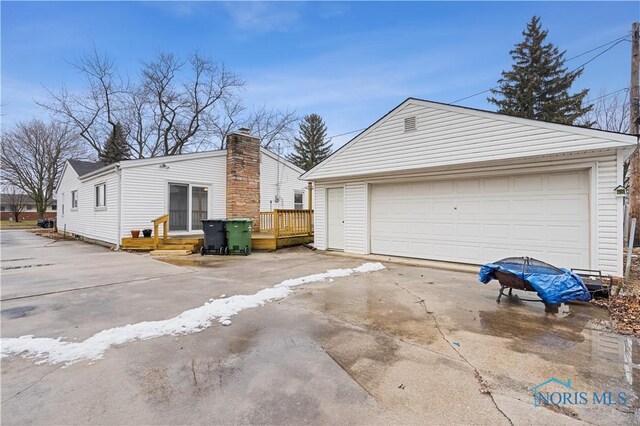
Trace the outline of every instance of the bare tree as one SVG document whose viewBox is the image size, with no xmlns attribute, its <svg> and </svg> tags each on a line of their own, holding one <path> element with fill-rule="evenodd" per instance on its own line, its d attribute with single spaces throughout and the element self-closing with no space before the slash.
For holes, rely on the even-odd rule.
<svg viewBox="0 0 640 426">
<path fill-rule="evenodd" d="M 58 123 L 45 123 L 39 120 L 18 123 L 15 129 L 2 133 L 2 154 L 1 158 L 2 172 L 2 179 L 25 193 L 34 201 L 39 218 L 43 217 L 48 204 L 52 198 L 56 183 L 67 159 L 73 157 L 83 157 L 82 147 L 75 135 L 68 126 Z"/>
<path fill-rule="evenodd" d="M 611 95 L 606 95 L 603 90 L 593 103 L 592 110 L 588 112 L 584 119 L 586 123 L 592 122 L 594 128 L 622 133 L 628 133 L 630 129 L 629 117 L 630 107 L 629 97 L 627 93 L 623 92 L 619 92 Z"/>
<path fill-rule="evenodd" d="M 5 199 L 8 206 L 10 212 L 11 212 L 16 223 L 19 222 L 19 218 L 20 214 L 24 212 L 27 208 L 28 203 L 30 199 L 26 194 L 13 185 L 9 184 L 4 186 L 2 194 Z"/>
<path fill-rule="evenodd" d="M 275 109 L 268 109 L 265 105 L 260 108 L 254 109 L 249 117 L 245 122 L 245 126 L 250 129 L 252 134 L 258 137 L 261 141 L 262 146 L 268 149 L 273 148 L 279 143 L 285 146 L 290 147 L 294 138 L 295 127 L 299 120 L 294 111 L 282 111 Z"/>
<path fill-rule="evenodd" d="M 49 90 L 49 100 L 39 103 L 76 131 L 88 146 L 100 156 L 109 137 L 114 131 L 116 124 L 120 123 L 133 157 L 140 158 L 178 154 L 183 152 L 225 148 L 227 134 L 240 127 L 249 127 L 262 141 L 264 146 L 269 147 L 277 142 L 291 141 L 297 117 L 290 111 L 280 111 L 263 107 L 248 113 L 238 94 L 245 84 L 237 75 L 199 53 L 195 53 L 184 59 L 170 53 L 159 53 L 149 60 L 142 62 L 138 75 L 132 80 L 121 77 L 113 60 L 94 49 L 91 53 L 80 56 L 73 66 L 87 80 L 84 89 L 77 93 L 72 93 L 64 86 L 58 90 Z"/>
<path fill-rule="evenodd" d="M 132 152 L 137 158 L 179 154 L 201 145 L 215 135 L 218 129 L 210 125 L 220 109 L 224 109 L 224 100 L 232 98 L 244 83 L 237 75 L 196 52 L 184 60 L 170 53 L 158 53 L 151 60 L 143 62 L 137 79 L 132 81 L 121 78 L 112 59 L 95 51 L 90 54 L 81 56 L 73 66 L 86 78 L 85 90 L 73 95 L 64 87 L 57 91 L 49 90 L 50 99 L 46 102 L 40 103 L 65 122 L 74 127 L 87 144 L 100 155 L 106 141 L 119 121 L 122 126 Z"/>
</svg>

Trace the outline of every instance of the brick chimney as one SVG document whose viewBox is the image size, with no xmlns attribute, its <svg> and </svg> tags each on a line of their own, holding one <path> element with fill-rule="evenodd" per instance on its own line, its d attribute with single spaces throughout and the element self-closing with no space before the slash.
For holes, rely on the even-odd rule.
<svg viewBox="0 0 640 426">
<path fill-rule="evenodd" d="M 259 232 L 260 192 L 260 140 L 250 134 L 248 129 L 242 128 L 237 132 L 227 135 L 227 157 L 226 170 L 227 174 L 226 195 L 226 218 L 249 218 L 254 220 L 253 229 Z"/>
</svg>

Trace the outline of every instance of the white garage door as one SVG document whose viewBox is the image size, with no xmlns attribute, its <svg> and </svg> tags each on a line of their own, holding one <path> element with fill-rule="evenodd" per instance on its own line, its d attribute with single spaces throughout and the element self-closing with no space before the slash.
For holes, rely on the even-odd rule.
<svg viewBox="0 0 640 426">
<path fill-rule="evenodd" d="M 570 172 L 459 180 L 437 181 L 371 185 L 371 253 L 479 264 L 511 256 L 530 256 L 559 266 L 590 268 L 589 182 L 587 170 Z"/>
</svg>

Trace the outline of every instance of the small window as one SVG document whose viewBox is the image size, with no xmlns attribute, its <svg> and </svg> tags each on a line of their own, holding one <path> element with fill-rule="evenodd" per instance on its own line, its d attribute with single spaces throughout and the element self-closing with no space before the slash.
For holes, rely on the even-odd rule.
<svg viewBox="0 0 640 426">
<path fill-rule="evenodd" d="M 26 208 L 26 210 L 32 210 L 33 208 L 33 206 L 31 205 L 27 205 Z"/>
<path fill-rule="evenodd" d="M 95 187 L 95 207 L 98 208 L 102 208 L 106 207 L 106 185 L 107 184 L 104 183 L 97 185 Z"/>
<path fill-rule="evenodd" d="M 2 211 L 6 211 L 6 206 L 2 205 L 4 206 L 0 206 L 0 210 Z"/>
<path fill-rule="evenodd" d="M 294 209 L 298 210 L 302 210 L 303 208 L 303 192 L 299 191 L 295 191 L 294 194 Z"/>
<path fill-rule="evenodd" d="M 72 209 L 77 209 L 78 207 L 78 199 L 77 190 L 73 190 L 75 191 L 71 191 L 71 195 Z"/>
<path fill-rule="evenodd" d="M 404 119 L 404 130 L 405 132 L 414 131 L 417 129 L 416 118 L 414 115 L 413 117 L 409 117 Z"/>
<path fill-rule="evenodd" d="M 57 205 L 56 204 L 52 204 L 54 205 L 51 205 L 51 209 L 54 211 L 58 210 L 57 209 Z"/>
</svg>

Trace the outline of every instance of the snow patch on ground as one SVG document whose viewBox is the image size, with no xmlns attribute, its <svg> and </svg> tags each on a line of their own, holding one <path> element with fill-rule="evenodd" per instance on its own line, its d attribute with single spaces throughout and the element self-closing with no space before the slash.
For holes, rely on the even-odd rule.
<svg viewBox="0 0 640 426">
<path fill-rule="evenodd" d="M 46 363 L 53 364 L 64 363 L 69 365 L 82 360 L 93 360 L 102 358 L 105 351 L 112 346 L 139 340 L 145 340 L 168 335 L 178 335 L 199 332 L 211 326 L 215 320 L 225 326 L 231 325 L 231 317 L 246 309 L 258 307 L 268 302 L 286 297 L 293 292 L 293 288 L 305 284 L 349 276 L 358 273 L 376 272 L 385 268 L 381 263 L 366 263 L 356 268 L 350 269 L 332 269 L 322 273 L 286 280 L 272 287 L 263 289 L 252 295 L 237 295 L 225 298 L 211 299 L 202 306 L 183 312 L 174 318 L 158 321 L 146 321 L 105 330 L 97 333 L 82 342 L 74 342 L 64 341 L 60 338 L 39 338 L 29 335 L 13 338 L 1 338 L 1 358 L 19 354 L 27 358 L 39 358 L 38 364 Z"/>
</svg>

